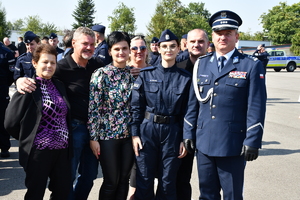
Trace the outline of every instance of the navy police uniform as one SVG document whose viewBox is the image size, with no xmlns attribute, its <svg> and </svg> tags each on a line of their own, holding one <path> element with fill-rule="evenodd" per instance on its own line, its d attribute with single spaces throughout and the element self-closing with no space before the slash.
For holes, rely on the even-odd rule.
<svg viewBox="0 0 300 200">
<path fill-rule="evenodd" d="M 105 65 L 107 65 L 111 63 L 112 61 L 112 59 L 108 52 L 108 46 L 105 40 L 103 40 L 96 48 L 93 57 L 98 58 L 100 58 Z M 100 33 L 104 35 L 106 27 L 102 25 L 94 25 L 91 29 L 96 32 Z"/>
<path fill-rule="evenodd" d="M 0 42 L 0 141 L 1 157 L 9 157 L 9 153 L 8 151 L 10 147 L 10 137 L 4 127 L 4 123 L 5 111 L 9 102 L 10 97 L 9 96 L 9 87 L 13 82 L 13 70 L 15 62 L 15 58 L 14 53 L 13 53 Z"/>
<path fill-rule="evenodd" d="M 142 142 L 143 148 L 139 150 L 139 156 L 136 156 L 136 162 L 137 170 L 135 200 L 165 199 L 176 200 L 176 175 L 180 164 L 179 153 L 179 146 L 182 139 L 182 132 L 183 116 L 186 108 L 191 80 L 191 76 L 189 72 L 179 68 L 175 65 L 169 68 L 164 68 L 161 64 L 149 67 L 141 69 L 140 74 L 135 83 L 133 88 L 131 106 L 132 107 L 133 119 L 131 127 L 133 136 L 139 136 Z M 157 173 L 159 183 L 155 198 L 154 196 L 154 178 Z M 168 32 L 164 31 L 160 37 L 165 39 L 165 35 L 170 35 L 169 40 L 174 40 L 175 35 Z"/>
<path fill-rule="evenodd" d="M 224 199 L 229 199 L 242 200 L 245 160 L 241 154 L 243 147 L 248 146 L 257 149 L 261 148 L 261 144 L 263 132 L 266 106 L 266 97 L 265 74 L 262 64 L 256 59 L 243 55 L 234 49 L 227 54 L 231 55 L 220 72 L 218 66 L 219 64 L 216 53 L 201 57 L 195 65 L 193 76 L 193 83 L 191 87 L 188 108 L 184 121 L 184 139 L 191 139 L 196 141 L 198 171 L 200 186 L 200 199 L 204 199 L 217 200 L 221 199 L 220 192 L 222 187 Z M 214 31 L 218 30 L 237 29 L 242 22 L 238 15 L 230 11 L 220 11 L 211 17 L 210 23 Z"/>
<path fill-rule="evenodd" d="M 158 53 L 160 52 L 150 52 L 149 57 L 150 57 L 149 64 L 150 65 L 155 65 L 160 63 L 156 61 L 158 60 L 156 59 L 158 59 L 160 54 Z M 157 37 L 153 37 L 150 43 L 158 43 L 159 39 Z"/>
<path fill-rule="evenodd" d="M 63 53 L 65 51 L 57 46 L 56 48 L 57 54 Z M 49 37 L 49 39 L 54 39 L 58 37 L 55 33 L 51 33 Z"/>
<path fill-rule="evenodd" d="M 14 80 L 16 80 L 21 77 L 27 77 L 32 78 L 35 73 L 35 69 L 32 64 L 32 53 L 28 52 L 19 56 L 16 63 L 14 74 Z M 30 31 L 27 31 L 24 35 L 24 37 L 25 43 L 29 43 L 33 41 L 37 36 L 37 35 Z"/>
</svg>

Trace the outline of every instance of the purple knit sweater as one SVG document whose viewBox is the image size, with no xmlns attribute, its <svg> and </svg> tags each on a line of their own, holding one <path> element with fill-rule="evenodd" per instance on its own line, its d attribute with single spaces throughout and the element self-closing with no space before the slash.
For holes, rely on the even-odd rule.
<svg viewBox="0 0 300 200">
<path fill-rule="evenodd" d="M 51 79 L 43 79 L 37 76 L 37 82 L 40 86 L 42 97 L 43 104 L 42 111 L 42 116 L 33 145 L 35 148 L 40 150 L 47 149 L 53 150 L 54 149 L 63 149 L 68 147 L 68 137 L 69 135 L 66 118 L 68 110 L 67 106 L 65 102 L 59 92 L 56 88 Z"/>
</svg>

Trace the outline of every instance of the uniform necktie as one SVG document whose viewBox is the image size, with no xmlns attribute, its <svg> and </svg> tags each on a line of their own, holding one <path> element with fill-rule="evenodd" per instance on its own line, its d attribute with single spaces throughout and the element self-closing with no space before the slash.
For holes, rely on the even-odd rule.
<svg viewBox="0 0 300 200">
<path fill-rule="evenodd" d="M 219 68 L 219 72 L 221 72 L 221 71 L 224 66 L 224 61 L 227 59 L 223 56 L 220 56 L 219 59 L 220 63 Z"/>
</svg>

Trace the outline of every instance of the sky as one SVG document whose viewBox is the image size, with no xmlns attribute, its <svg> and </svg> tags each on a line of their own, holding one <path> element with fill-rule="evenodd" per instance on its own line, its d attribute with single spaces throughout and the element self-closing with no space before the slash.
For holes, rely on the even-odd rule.
<svg viewBox="0 0 300 200">
<path fill-rule="evenodd" d="M 63 30 L 72 28 L 71 24 L 75 22 L 72 14 L 78 3 L 78 0 L 53 0 L 49 1 L 33 0 L 26 1 L 22 0 L 0 0 L 3 6 L 6 10 L 6 20 L 13 22 L 20 18 L 23 19 L 28 16 L 39 15 L 44 23 L 48 22 L 56 25 L 56 27 Z M 181 0 L 183 5 L 187 5 L 191 2 L 202 2 L 205 4 L 204 8 L 208 10 L 212 14 L 221 10 L 230 10 L 235 12 L 242 18 L 243 23 L 239 30 L 243 32 L 249 32 L 253 34 L 258 31 L 263 31 L 263 29 L 259 19 L 262 14 L 267 12 L 275 6 L 279 5 L 279 2 L 287 2 L 288 6 L 299 2 L 299 0 L 227 0 L 229 1 L 221 0 L 200 1 L 192 0 Z M 103 25 L 107 27 L 106 34 L 110 32 L 108 25 L 109 25 L 108 16 L 112 16 L 113 10 L 117 8 L 120 2 L 123 2 L 128 8 L 134 8 L 137 29 L 135 34 L 147 34 L 147 29 L 146 25 L 150 22 L 152 16 L 154 15 L 156 6 L 159 0 L 122 0 L 124 1 L 116 0 L 94 0 L 96 9 L 95 18 L 95 22 Z"/>
</svg>

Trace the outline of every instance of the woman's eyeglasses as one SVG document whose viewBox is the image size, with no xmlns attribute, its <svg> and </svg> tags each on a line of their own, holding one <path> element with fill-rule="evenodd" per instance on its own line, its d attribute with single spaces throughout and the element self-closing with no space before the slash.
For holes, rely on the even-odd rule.
<svg viewBox="0 0 300 200">
<path fill-rule="evenodd" d="M 138 48 L 141 52 L 145 52 L 147 48 L 146 46 L 142 46 L 138 47 L 137 46 L 133 46 L 132 48 L 131 46 L 131 51 L 135 53 L 138 51 Z"/>
</svg>

